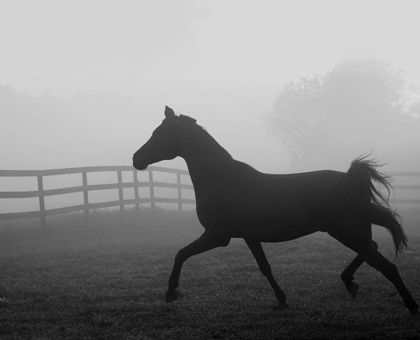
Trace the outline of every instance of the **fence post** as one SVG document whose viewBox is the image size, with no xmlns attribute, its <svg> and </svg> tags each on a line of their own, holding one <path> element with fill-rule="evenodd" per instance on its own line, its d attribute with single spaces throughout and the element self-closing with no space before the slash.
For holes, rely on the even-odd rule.
<svg viewBox="0 0 420 340">
<path fill-rule="evenodd" d="M 118 178 L 118 182 L 119 186 L 118 189 L 119 193 L 120 209 L 120 214 L 122 215 L 124 212 L 124 205 L 123 201 L 124 201 L 123 193 L 123 189 L 122 184 L 123 184 L 122 177 L 122 171 L 120 170 L 117 171 Z"/>
<path fill-rule="evenodd" d="M 83 190 L 84 202 L 85 211 L 84 209 L 85 216 L 85 223 L 88 224 L 89 222 L 89 205 L 88 190 L 87 171 L 82 171 Z"/>
<path fill-rule="evenodd" d="M 151 210 L 154 211 L 155 209 L 155 203 L 154 198 L 155 198 L 154 194 L 153 177 L 153 171 L 150 169 L 148 170 L 149 174 L 150 192 L 151 206 Z"/>
<path fill-rule="evenodd" d="M 138 187 L 138 179 L 137 170 L 133 170 L 133 183 L 134 193 L 134 197 L 137 202 L 135 206 L 136 210 L 136 213 L 138 213 L 140 208 L 140 203 L 138 202 L 139 198 Z"/>
<path fill-rule="evenodd" d="M 182 211 L 182 198 L 181 181 L 181 175 L 178 171 L 177 176 L 178 193 L 179 204 L 178 202 L 178 207 L 179 211 Z"/>
<path fill-rule="evenodd" d="M 41 224 L 42 228 L 45 228 L 46 226 L 45 204 L 44 197 L 43 180 L 42 175 L 38 175 L 37 178 L 38 183 L 39 199 L 39 207 L 41 214 Z"/>
</svg>

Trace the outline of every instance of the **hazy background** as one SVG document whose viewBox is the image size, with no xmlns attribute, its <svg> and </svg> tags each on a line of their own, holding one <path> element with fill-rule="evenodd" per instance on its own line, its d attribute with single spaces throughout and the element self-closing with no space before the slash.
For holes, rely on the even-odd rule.
<svg viewBox="0 0 420 340">
<path fill-rule="evenodd" d="M 130 165 L 132 155 L 149 137 L 153 129 L 162 121 L 165 104 L 177 112 L 195 117 L 233 156 L 265 172 L 287 172 L 292 170 L 287 150 L 269 134 L 264 118 L 272 109 L 279 92 L 287 81 L 330 71 L 343 60 L 370 58 L 386 59 L 403 70 L 405 78 L 415 84 L 420 78 L 420 56 L 418 42 L 420 27 L 417 1 L 191 1 L 126 1 L 94 1 L 90 0 L 48 1 L 0 0 L 0 84 L 3 95 L 0 104 L 1 129 L 0 169 L 41 169 L 98 165 Z M 347 158 L 338 163 L 325 164 L 325 168 L 334 167 L 338 170 L 346 170 L 351 160 Z M 176 160 L 159 165 L 185 167 L 184 161 Z M 392 163 L 385 153 L 380 158 Z"/>
</svg>

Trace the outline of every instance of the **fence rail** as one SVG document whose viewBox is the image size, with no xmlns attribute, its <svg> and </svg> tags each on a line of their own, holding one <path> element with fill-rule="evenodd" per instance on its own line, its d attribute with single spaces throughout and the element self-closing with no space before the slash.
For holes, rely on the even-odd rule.
<svg viewBox="0 0 420 340">
<path fill-rule="evenodd" d="M 388 172 L 385 174 L 395 179 L 395 177 L 401 177 L 408 178 L 412 177 L 420 179 L 420 172 Z M 420 185 L 409 185 L 395 184 L 397 185 L 393 185 L 393 189 L 398 192 L 405 191 L 420 191 Z M 396 204 L 420 204 L 420 199 L 413 199 L 393 198 L 391 196 L 390 202 Z M 417 197 L 420 197 L 420 195 L 417 195 Z"/>
<path fill-rule="evenodd" d="M 42 226 L 46 226 L 46 217 L 49 216 L 62 214 L 79 211 L 84 211 L 86 220 L 89 220 L 89 210 L 102 208 L 119 207 L 122 213 L 125 205 L 135 205 L 138 210 L 141 204 L 150 203 L 153 210 L 156 203 L 173 203 L 178 204 L 178 209 L 182 211 L 182 204 L 195 204 L 195 199 L 182 198 L 182 189 L 191 190 L 195 190 L 191 184 L 181 184 L 181 175 L 189 176 L 189 172 L 185 170 L 151 166 L 147 170 L 149 179 L 146 183 L 138 181 L 138 172 L 131 166 L 96 166 L 94 167 L 83 167 L 62 169 L 42 170 L 0 170 L 0 177 L 37 177 L 37 182 L 38 190 L 28 191 L 6 191 L 0 192 L 0 198 L 34 198 L 38 197 L 39 203 L 39 210 L 26 212 L 4 213 L 0 214 L 0 220 L 7 220 L 31 218 L 40 218 Z M 70 187 L 44 190 L 44 177 L 49 176 L 64 175 L 81 174 L 82 178 L 82 185 Z M 60 208 L 46 209 L 45 204 L 45 197 L 59 195 L 74 193 L 83 192 L 83 204 L 68 206 Z M 110 189 L 118 189 L 118 200 L 96 203 L 89 203 L 89 192 Z M 97 172 L 117 172 L 118 183 L 98 184 L 88 184 L 88 173 L 94 173 Z M 155 187 L 177 189 L 177 198 L 167 198 L 155 197 Z M 154 172 L 160 172 L 174 174 L 176 175 L 176 183 L 170 183 L 154 181 L 153 176 Z M 140 198 L 138 189 L 142 187 L 150 187 L 150 194 L 148 198 Z M 124 188 L 132 188 L 134 191 L 134 199 L 124 199 Z M 122 172 L 132 172 L 133 176 L 133 182 L 123 182 Z"/>
<path fill-rule="evenodd" d="M 175 169 L 153 166 L 148 167 L 148 181 L 138 181 L 138 171 L 131 166 L 96 166 L 94 167 L 85 167 L 45 170 L 0 170 L 0 177 L 36 177 L 38 189 L 30 191 L 6 191 L 0 192 L 0 199 L 38 198 L 40 208 L 36 211 L 5 213 L 0 213 L 0 220 L 7 220 L 31 218 L 40 218 L 42 226 L 46 226 L 46 217 L 56 215 L 79 211 L 84 211 L 86 220 L 89 220 L 89 211 L 94 209 L 119 207 L 122 213 L 125 205 L 135 205 L 137 210 L 143 204 L 150 204 L 153 210 L 156 203 L 167 203 L 178 204 L 178 209 L 182 210 L 182 204 L 195 204 L 195 199 L 182 198 L 182 190 L 194 190 L 193 185 L 181 183 L 181 175 L 189 176 L 188 170 Z M 44 190 L 44 178 L 48 176 L 65 175 L 80 174 L 82 178 L 82 185 L 70 187 Z M 75 193 L 83 192 L 83 204 L 62 207 L 60 208 L 46 209 L 45 202 L 45 197 Z M 118 200 L 96 203 L 89 203 L 89 192 L 111 189 L 118 190 Z M 88 184 L 88 173 L 96 173 L 99 172 L 117 172 L 117 183 L 99 184 Z M 155 188 L 162 188 L 177 189 L 177 198 L 163 198 L 155 196 Z M 154 172 L 176 174 L 176 183 L 167 183 L 154 180 Z M 390 202 L 396 204 L 420 204 L 420 199 L 391 198 Z M 394 189 L 399 192 L 404 191 L 420 191 L 420 185 L 394 185 Z M 420 172 L 391 172 L 387 174 L 394 177 L 415 177 L 420 178 Z M 146 198 L 139 197 L 138 188 L 149 187 L 150 195 Z M 133 182 L 123 182 L 122 172 L 133 172 Z M 134 198 L 125 200 L 123 189 L 132 188 L 134 192 Z"/>
</svg>

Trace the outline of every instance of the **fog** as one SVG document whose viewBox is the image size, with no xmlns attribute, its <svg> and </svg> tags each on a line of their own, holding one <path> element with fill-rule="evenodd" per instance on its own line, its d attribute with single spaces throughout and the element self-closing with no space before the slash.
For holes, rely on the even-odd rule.
<svg viewBox="0 0 420 340">
<path fill-rule="evenodd" d="M 245 162 L 264 172 L 282 173 L 292 171 L 289 151 L 270 134 L 264 119 L 271 110 L 285 82 L 328 72 L 343 60 L 369 58 L 386 59 L 403 70 L 405 79 L 414 85 L 420 78 L 419 48 L 416 40 L 420 27 L 416 1 L 195 1 L 84 1 L 74 0 L 69 2 L 4 0 L 0 5 L 0 85 L 4 94 L 0 103 L 1 128 L 0 169 L 43 169 L 97 165 L 130 165 L 132 155 L 149 137 L 154 128 L 161 122 L 165 105 L 172 107 L 175 112 L 192 116 L 230 152 L 234 158 Z M 346 171 L 351 160 L 347 155 L 341 161 L 324 165 Z M 186 163 L 178 159 L 159 165 L 184 168 Z M 384 150 L 375 156 L 393 163 Z M 371 152 L 369 145 L 360 152 Z M 3 98 L 14 98 L 10 103 Z M 299 170 L 312 170 L 315 166 Z"/>
</svg>

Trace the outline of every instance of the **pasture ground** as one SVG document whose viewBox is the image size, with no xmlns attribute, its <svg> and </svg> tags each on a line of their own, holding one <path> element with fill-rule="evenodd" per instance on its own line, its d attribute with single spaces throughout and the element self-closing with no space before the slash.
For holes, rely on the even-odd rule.
<svg viewBox="0 0 420 340">
<path fill-rule="evenodd" d="M 202 230 L 193 212 L 185 213 L 161 211 L 156 215 L 144 209 L 137 218 L 132 210 L 121 220 L 118 212 L 98 212 L 92 215 L 90 226 L 84 226 L 82 215 L 74 214 L 49 219 L 49 227 L 43 231 L 27 222 L 17 225 L 12 223 L 0 225 L 0 339 L 318 339 L 418 339 L 420 332 L 420 317 L 410 315 L 393 286 L 381 274 L 364 264 L 355 275 L 360 285 L 358 297 L 354 299 L 347 293 L 339 276 L 344 267 L 354 257 L 354 253 L 323 233 L 280 244 L 265 244 L 264 247 L 275 276 L 287 295 L 290 308 L 286 310 L 275 310 L 276 300 L 268 283 L 259 271 L 254 259 L 243 240 L 233 240 L 228 247 L 216 249 L 189 259 L 184 265 L 180 283 L 181 299 L 166 305 L 163 299 L 175 254 L 182 247 L 200 235 Z M 375 227 L 381 252 L 397 264 L 403 279 L 416 300 L 420 303 L 420 236 L 417 232 L 411 233 L 409 249 L 395 259 L 391 236 Z M 420 229 L 419 219 L 413 218 L 409 231 Z"/>
</svg>

